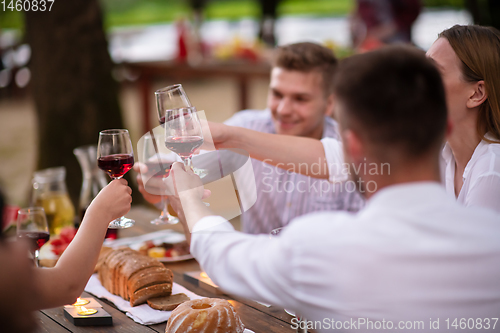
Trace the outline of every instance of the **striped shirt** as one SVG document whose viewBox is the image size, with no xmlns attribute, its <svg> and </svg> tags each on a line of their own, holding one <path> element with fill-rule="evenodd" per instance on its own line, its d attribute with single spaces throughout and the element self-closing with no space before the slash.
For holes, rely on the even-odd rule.
<svg viewBox="0 0 500 333">
<path fill-rule="evenodd" d="M 267 233 L 276 228 L 285 226 L 294 218 L 312 212 L 341 210 L 355 212 L 364 206 L 364 199 L 352 188 L 348 188 L 345 183 L 331 183 L 327 181 L 305 176 L 287 171 L 257 160 L 252 159 L 252 163 L 256 180 L 257 201 L 250 209 L 241 215 L 242 231 L 254 234 Z M 224 123 L 228 125 L 242 127 L 262 132 L 276 134 L 270 111 L 243 110 L 239 112 Z M 332 118 L 325 117 L 323 136 L 339 139 L 337 124 Z"/>
</svg>

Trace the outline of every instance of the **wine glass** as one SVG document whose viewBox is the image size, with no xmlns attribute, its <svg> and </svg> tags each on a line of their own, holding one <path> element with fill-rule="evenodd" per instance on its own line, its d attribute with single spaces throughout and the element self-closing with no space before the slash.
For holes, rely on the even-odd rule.
<svg viewBox="0 0 500 333">
<path fill-rule="evenodd" d="M 143 148 L 141 156 L 143 161 L 148 169 L 147 173 L 144 178 L 146 180 L 159 180 L 161 181 L 169 175 L 171 164 L 176 161 L 176 157 L 173 153 L 167 154 L 161 154 L 160 149 L 161 145 L 164 141 L 164 135 L 156 135 L 152 134 L 146 134 L 143 138 Z M 168 204 L 169 204 L 167 196 L 161 194 L 162 211 L 160 216 L 151 221 L 151 224 L 159 225 L 170 224 L 176 224 L 180 221 L 178 218 L 171 215 L 168 210 Z M 144 187 L 149 186 L 145 182 Z"/>
<path fill-rule="evenodd" d="M 155 93 L 157 104 L 157 108 L 159 123 L 163 126 L 167 117 L 166 115 L 171 113 L 179 109 L 184 108 L 188 108 L 193 107 L 190 101 L 181 84 L 175 84 L 155 91 Z M 205 169 L 194 168 L 191 164 L 192 171 L 201 178 L 205 177 L 209 172 Z"/>
<path fill-rule="evenodd" d="M 200 147 L 203 143 L 203 136 L 201 124 L 196 111 L 196 107 L 184 107 L 180 108 L 167 110 L 165 117 L 165 144 L 166 148 L 176 153 L 182 160 L 185 166 L 193 171 L 192 160 L 192 156 L 196 149 Z"/>
<path fill-rule="evenodd" d="M 167 110 L 176 109 L 184 107 L 189 107 L 193 106 L 190 101 L 181 84 L 175 84 L 155 91 L 155 94 L 157 102 L 157 106 L 158 118 L 161 126 L 165 123 L 165 115 Z"/>
<path fill-rule="evenodd" d="M 39 249 L 49 240 L 50 236 L 48 225 L 44 209 L 41 207 L 30 207 L 22 209 L 18 210 L 17 225 L 17 237 L 29 240 L 36 267 L 39 267 Z"/>
<path fill-rule="evenodd" d="M 108 174 L 113 180 L 122 178 L 134 165 L 134 158 L 132 145 L 128 130 L 124 129 L 111 129 L 102 131 L 99 134 L 99 138 L 97 155 L 98 161 L 98 167 L 108 173 Z M 133 226 L 136 222 L 133 220 L 123 216 L 110 222 L 108 228 L 115 229 L 127 228 Z"/>
</svg>

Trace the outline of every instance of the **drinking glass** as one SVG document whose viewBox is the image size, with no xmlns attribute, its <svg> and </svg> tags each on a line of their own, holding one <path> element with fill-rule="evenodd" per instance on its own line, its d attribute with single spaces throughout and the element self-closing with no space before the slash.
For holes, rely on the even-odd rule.
<svg viewBox="0 0 500 333">
<path fill-rule="evenodd" d="M 158 120 L 159 118 L 160 125 L 164 125 L 166 119 L 168 119 L 167 114 L 170 114 L 176 110 L 184 108 L 189 108 L 193 107 L 188 97 L 181 84 L 175 84 L 155 91 L 155 93 L 157 104 Z M 201 178 L 205 177 L 208 173 L 208 170 L 204 169 L 195 168 L 191 166 L 192 171 Z"/>
<path fill-rule="evenodd" d="M 196 111 L 195 107 L 183 107 L 166 111 L 165 133 L 165 144 L 166 148 L 176 153 L 182 160 L 187 168 L 193 170 L 192 161 L 192 156 L 195 150 L 203 144 L 203 136 L 201 124 Z"/>
<path fill-rule="evenodd" d="M 108 173 L 108 174 L 113 180 L 122 178 L 134 165 L 134 158 L 132 145 L 128 130 L 124 129 L 111 129 L 102 131 L 99 134 L 99 138 L 97 155 L 98 161 L 98 167 Z M 123 216 L 110 222 L 108 228 L 115 229 L 119 229 L 131 227 L 136 223 L 133 220 Z"/>
<path fill-rule="evenodd" d="M 49 240 L 50 236 L 48 225 L 44 209 L 41 207 L 30 207 L 22 209 L 18 210 L 17 225 L 17 237 L 29 240 L 31 244 L 30 244 L 32 253 L 36 266 L 39 267 L 39 249 Z"/>
<path fill-rule="evenodd" d="M 148 134 L 144 136 L 141 160 L 146 164 L 148 171 L 145 178 L 155 180 L 162 180 L 168 176 L 170 171 L 171 166 L 176 159 L 175 156 L 171 156 L 164 154 L 160 154 L 159 148 L 164 141 L 164 136 L 160 135 Z M 167 196 L 161 195 L 162 208 L 163 208 L 160 216 L 151 221 L 151 224 L 159 225 L 170 224 L 176 224 L 180 221 L 178 218 L 171 215 L 168 210 L 168 204 L 169 204 Z M 148 184 L 144 184 L 145 188 Z M 173 153 L 169 154 L 173 155 Z"/>
<path fill-rule="evenodd" d="M 165 123 L 165 115 L 167 110 L 176 109 L 186 107 L 191 107 L 193 106 L 190 101 L 181 84 L 176 84 L 157 90 L 155 93 L 157 105 L 158 118 L 161 126 Z"/>
</svg>

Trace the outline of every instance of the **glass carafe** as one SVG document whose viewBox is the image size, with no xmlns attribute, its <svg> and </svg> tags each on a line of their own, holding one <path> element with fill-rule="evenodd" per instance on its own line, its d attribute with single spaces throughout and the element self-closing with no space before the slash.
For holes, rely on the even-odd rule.
<svg viewBox="0 0 500 333">
<path fill-rule="evenodd" d="M 94 198 L 99 193 L 101 189 L 107 185 L 107 181 L 104 172 L 97 167 L 97 145 L 89 145 L 87 146 L 82 146 L 74 149 L 73 151 L 79 163 L 82 170 L 82 187 L 80 192 L 79 205 L 78 209 L 79 213 L 80 221 L 82 220 L 86 210 L 89 205 Z"/>
<path fill-rule="evenodd" d="M 55 235 L 59 235 L 63 227 L 74 227 L 75 210 L 68 194 L 65 182 L 66 171 L 65 167 L 56 167 L 38 171 L 34 173 L 33 184 L 33 200 L 34 206 L 44 207 L 46 215 L 50 234 Z"/>
<path fill-rule="evenodd" d="M 82 169 L 82 186 L 80 194 L 78 211 L 80 223 L 88 207 L 97 194 L 108 184 L 105 173 L 97 167 L 97 145 L 88 145 L 75 148 L 73 151 Z M 117 229 L 107 229 L 106 238 L 117 239 Z"/>
</svg>

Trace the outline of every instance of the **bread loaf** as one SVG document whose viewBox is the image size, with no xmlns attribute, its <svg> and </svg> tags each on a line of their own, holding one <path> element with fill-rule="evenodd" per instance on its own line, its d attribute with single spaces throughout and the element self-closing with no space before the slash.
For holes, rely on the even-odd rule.
<svg viewBox="0 0 500 333">
<path fill-rule="evenodd" d="M 155 298 L 148 299 L 147 302 L 150 307 L 157 310 L 171 311 L 175 309 L 179 305 L 184 302 L 191 300 L 188 296 L 183 293 L 173 295 Z"/>
<path fill-rule="evenodd" d="M 135 306 L 144 303 L 150 298 L 170 295 L 172 290 L 173 276 L 172 272 L 168 269 L 164 267 L 162 263 L 155 259 L 151 258 L 129 248 L 124 248 L 105 252 L 99 260 L 97 268 L 98 276 L 101 283 L 108 291 L 125 299 L 130 301 L 131 306 Z"/>
</svg>

